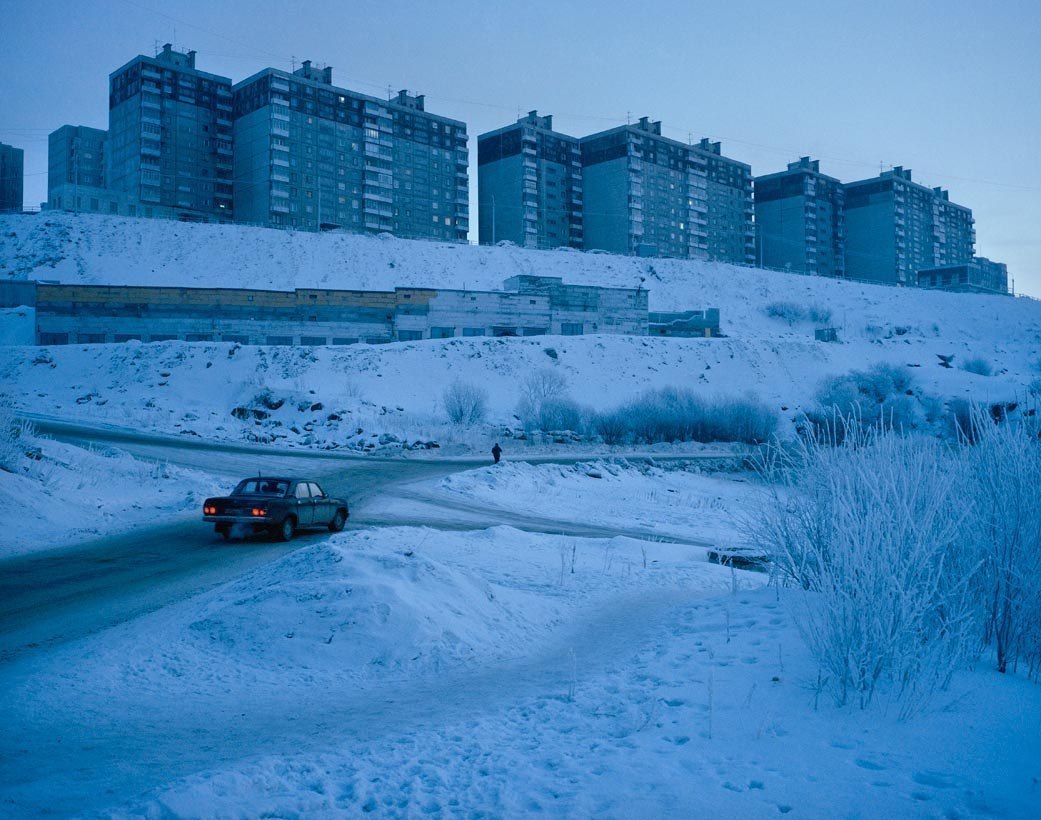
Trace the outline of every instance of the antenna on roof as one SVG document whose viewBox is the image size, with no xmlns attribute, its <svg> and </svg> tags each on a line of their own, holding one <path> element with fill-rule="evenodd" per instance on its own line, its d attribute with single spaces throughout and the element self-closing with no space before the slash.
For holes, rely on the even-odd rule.
<svg viewBox="0 0 1041 820">
<path fill-rule="evenodd" d="M 631 125 L 631 112 L 627 110 L 627 125 Z"/>
<path fill-rule="evenodd" d="M 296 64 L 295 55 L 291 55 L 291 60 L 292 72 L 295 73 L 296 69 Z"/>
<path fill-rule="evenodd" d="M 153 57 L 158 56 L 159 50 L 158 40 L 154 38 L 153 43 Z"/>
<path fill-rule="evenodd" d="M 388 101 L 392 99 L 393 98 L 393 94 L 392 85 L 388 83 L 387 88 Z"/>
</svg>

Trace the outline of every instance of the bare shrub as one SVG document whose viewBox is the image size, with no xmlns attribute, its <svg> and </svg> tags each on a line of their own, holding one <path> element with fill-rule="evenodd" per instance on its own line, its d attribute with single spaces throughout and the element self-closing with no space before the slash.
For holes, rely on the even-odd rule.
<svg viewBox="0 0 1041 820">
<path fill-rule="evenodd" d="M 618 436 L 618 428 L 625 426 L 624 438 L 639 443 L 690 441 L 708 442 L 733 441 L 754 444 L 767 441 L 775 432 L 777 421 L 775 414 L 753 396 L 741 398 L 709 399 L 700 397 L 687 389 L 665 388 L 645 393 L 612 413 L 599 416 L 597 423 L 602 429 L 605 425 L 613 435 Z"/>
<path fill-rule="evenodd" d="M 976 567 L 964 533 L 969 512 L 965 504 L 952 503 L 964 486 L 964 460 L 938 441 L 921 437 L 899 437 L 881 427 L 869 432 L 856 423 L 847 426 L 838 448 L 812 435 L 785 451 L 774 448 L 761 467 L 773 485 L 762 513 L 750 525 L 752 536 L 770 551 L 779 580 L 797 587 L 796 620 L 839 704 L 855 701 L 865 708 L 881 686 L 903 699 L 903 711 L 912 711 L 921 697 L 945 683 L 971 650 L 977 634 L 976 606 L 972 593 Z"/>
<path fill-rule="evenodd" d="M 539 410 L 537 420 L 539 429 L 543 431 L 579 431 L 584 427 L 583 420 L 583 411 L 579 404 L 568 398 L 558 397 L 542 401 Z"/>
<path fill-rule="evenodd" d="M 595 433 L 600 436 L 604 443 L 608 445 L 617 445 L 623 443 L 627 438 L 629 431 L 628 421 L 623 411 L 615 410 L 597 414 L 593 417 L 592 426 Z"/>
<path fill-rule="evenodd" d="M 987 360 L 980 358 L 972 358 L 964 361 L 961 365 L 961 369 L 974 374 L 988 377 L 993 375 L 993 369 L 991 365 Z"/>
<path fill-rule="evenodd" d="M 908 367 L 879 364 L 865 371 L 855 371 L 825 380 L 817 392 L 816 399 L 818 407 L 807 411 L 806 418 L 813 433 L 840 442 L 846 431 L 856 425 L 862 432 L 880 427 L 905 432 L 921 427 L 925 421 L 923 409 L 915 393 L 915 385 Z"/>
<path fill-rule="evenodd" d="M 18 471 L 26 457 L 27 452 L 36 433 L 35 427 L 31 422 L 18 419 L 9 403 L 0 401 L 0 470 L 12 473 Z"/>
<path fill-rule="evenodd" d="M 568 393 L 568 386 L 565 377 L 557 371 L 547 368 L 543 368 L 529 374 L 524 380 L 521 386 L 521 393 L 518 401 L 517 414 L 528 426 L 539 426 L 544 429 L 539 421 L 544 403 L 566 398 Z"/>
<path fill-rule="evenodd" d="M 994 422 L 986 411 L 974 407 L 971 420 L 975 445 L 969 449 L 969 463 L 973 480 L 972 536 L 979 548 L 982 565 L 979 596 L 985 611 L 984 643 L 995 647 L 997 671 L 1004 673 L 1021 659 L 1027 663 L 1030 677 L 1041 678 L 1041 485 L 1041 443 L 1035 418 Z"/>
<path fill-rule="evenodd" d="M 778 301 L 766 305 L 764 311 L 768 317 L 783 319 L 791 325 L 797 322 L 810 321 L 817 323 L 826 323 L 830 321 L 832 314 L 830 309 L 815 305 L 806 306 L 791 302 Z"/>
<path fill-rule="evenodd" d="M 446 414 L 451 423 L 459 425 L 471 425 L 479 423 L 485 419 L 487 411 L 487 394 L 483 389 L 475 385 L 457 379 L 450 384 L 443 393 L 442 398 Z"/>
</svg>

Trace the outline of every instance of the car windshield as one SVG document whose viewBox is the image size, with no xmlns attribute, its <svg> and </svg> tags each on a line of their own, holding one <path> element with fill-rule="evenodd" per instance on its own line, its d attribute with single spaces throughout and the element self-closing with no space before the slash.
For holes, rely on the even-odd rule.
<svg viewBox="0 0 1041 820">
<path fill-rule="evenodd" d="M 284 480 L 257 478 L 255 479 L 248 479 L 240 482 L 233 492 L 232 495 L 256 495 L 283 496 L 287 493 L 289 486 L 289 482 Z"/>
</svg>

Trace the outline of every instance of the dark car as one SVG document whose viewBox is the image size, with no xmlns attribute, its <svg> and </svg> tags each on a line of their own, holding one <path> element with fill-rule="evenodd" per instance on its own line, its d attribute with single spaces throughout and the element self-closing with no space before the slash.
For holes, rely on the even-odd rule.
<svg viewBox="0 0 1041 820">
<path fill-rule="evenodd" d="M 228 497 L 206 498 L 203 509 L 204 520 L 215 524 L 215 531 L 227 540 L 236 535 L 266 532 L 283 541 L 290 541 L 298 528 L 327 527 L 332 533 L 342 530 L 350 513 L 345 500 L 328 496 L 316 481 L 309 479 L 274 477 L 256 477 L 242 480 Z"/>
</svg>

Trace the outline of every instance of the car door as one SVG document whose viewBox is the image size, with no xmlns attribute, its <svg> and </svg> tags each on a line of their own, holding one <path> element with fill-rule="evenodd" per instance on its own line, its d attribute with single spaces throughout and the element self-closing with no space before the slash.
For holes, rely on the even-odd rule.
<svg viewBox="0 0 1041 820">
<path fill-rule="evenodd" d="M 305 527 L 315 524 L 314 511 L 314 503 L 307 482 L 298 482 L 295 487 L 294 494 L 297 512 L 298 526 Z"/>
<path fill-rule="evenodd" d="M 312 497 L 314 500 L 314 524 L 328 524 L 333 518 L 334 512 L 332 500 L 322 489 L 316 482 L 309 482 L 309 486 Z"/>
</svg>

